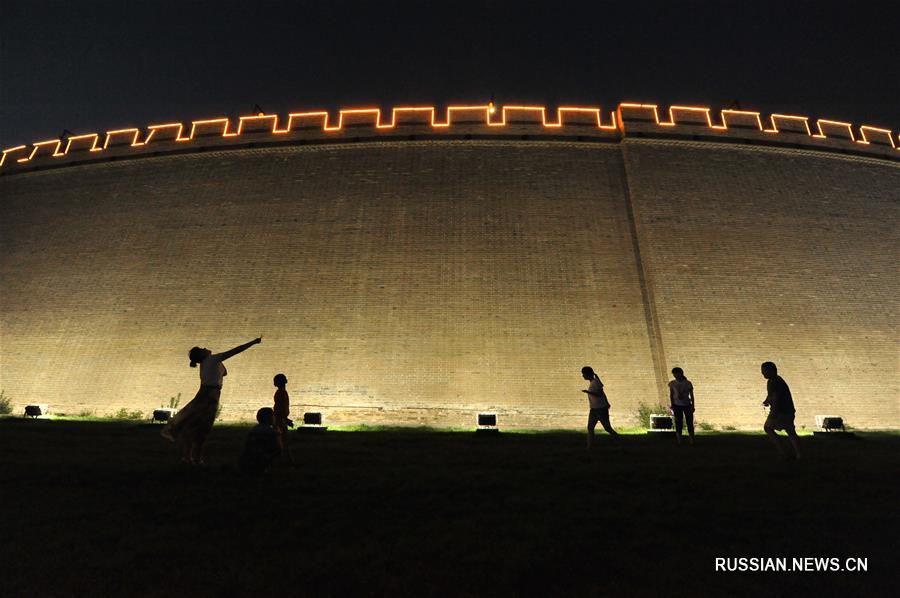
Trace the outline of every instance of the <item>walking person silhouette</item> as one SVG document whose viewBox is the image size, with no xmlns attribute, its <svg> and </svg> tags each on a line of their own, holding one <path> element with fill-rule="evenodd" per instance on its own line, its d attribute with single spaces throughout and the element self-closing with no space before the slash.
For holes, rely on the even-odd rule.
<svg viewBox="0 0 900 598">
<path fill-rule="evenodd" d="M 793 459 L 800 459 L 799 439 L 794 426 L 795 410 L 790 389 L 785 381 L 777 373 L 777 367 L 775 363 L 767 361 L 761 364 L 761 373 L 767 380 L 767 396 L 762 405 L 769 407 L 769 413 L 764 426 L 764 430 L 783 459 L 788 457 L 776 432 L 778 430 L 784 430 L 787 434 L 790 446 L 793 450 Z"/>
<path fill-rule="evenodd" d="M 228 374 L 223 362 L 262 341 L 261 337 L 222 353 L 214 354 L 208 348 L 194 347 L 189 351 L 190 367 L 196 367 L 199 363 L 201 386 L 194 398 L 170 420 L 160 433 L 163 437 L 179 445 L 182 453 L 182 462 L 198 465 L 205 464 L 203 451 L 206 439 L 212 428 L 218 408 L 224 376 Z"/>
<path fill-rule="evenodd" d="M 603 384 L 599 377 L 590 366 L 585 366 L 580 370 L 584 379 L 590 381 L 588 389 L 581 391 L 588 395 L 589 405 L 590 408 L 587 428 L 588 432 L 587 443 L 587 448 L 591 449 L 594 442 L 594 429 L 599 421 L 602 426 L 614 439 L 618 439 L 618 434 L 611 426 L 609 418 L 609 413 L 610 405 L 603 389 Z"/>
</svg>

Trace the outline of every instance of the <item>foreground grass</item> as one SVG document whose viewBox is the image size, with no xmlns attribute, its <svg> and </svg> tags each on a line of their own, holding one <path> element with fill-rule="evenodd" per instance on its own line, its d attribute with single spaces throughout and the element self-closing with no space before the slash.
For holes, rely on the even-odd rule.
<svg viewBox="0 0 900 598">
<path fill-rule="evenodd" d="M 643 436 L 624 437 L 621 452 L 605 439 L 592 455 L 585 453 L 583 435 L 567 432 L 476 437 L 472 434 L 411 429 L 381 429 L 291 436 L 299 468 L 276 467 L 261 479 L 248 480 L 234 471 L 247 427 L 217 426 L 209 443 L 210 466 L 198 470 L 179 466 L 173 449 L 158 436 L 158 427 L 131 423 L 0 419 L 0 566 L 0 595 L 41 596 L 458 595 L 622 596 L 683 595 L 886 595 L 895 579 L 900 438 L 895 434 L 861 434 L 855 440 L 805 438 L 803 461 L 783 463 L 761 435 L 705 434 L 693 448 Z M 868 557 L 868 573 L 714 573 L 716 557 Z"/>
</svg>

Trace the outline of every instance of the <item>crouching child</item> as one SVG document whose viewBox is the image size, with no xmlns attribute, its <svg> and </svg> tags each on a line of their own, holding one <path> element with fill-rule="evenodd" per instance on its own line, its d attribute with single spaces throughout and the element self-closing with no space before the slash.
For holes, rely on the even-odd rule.
<svg viewBox="0 0 900 598">
<path fill-rule="evenodd" d="M 251 429 L 247 437 L 244 449 L 239 461 L 239 467 L 242 472 L 249 475 L 260 475 L 266 471 L 271 464 L 281 453 L 281 448 L 279 444 L 277 434 L 274 428 L 275 419 L 273 409 L 266 407 L 258 410 L 256 415 L 258 424 Z"/>
</svg>

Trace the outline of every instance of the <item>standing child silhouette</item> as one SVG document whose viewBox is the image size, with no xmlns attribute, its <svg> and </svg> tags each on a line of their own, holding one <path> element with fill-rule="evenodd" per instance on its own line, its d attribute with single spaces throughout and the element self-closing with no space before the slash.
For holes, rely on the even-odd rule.
<svg viewBox="0 0 900 598">
<path fill-rule="evenodd" d="M 290 449 L 288 435 L 288 428 L 293 426 L 293 422 L 289 419 L 290 409 L 290 402 L 288 393 L 286 387 L 288 380 L 284 374 L 280 373 L 274 377 L 273 382 L 277 389 L 274 396 L 274 429 L 277 435 L 279 446 L 283 457 L 292 464 L 294 463 Z"/>
</svg>

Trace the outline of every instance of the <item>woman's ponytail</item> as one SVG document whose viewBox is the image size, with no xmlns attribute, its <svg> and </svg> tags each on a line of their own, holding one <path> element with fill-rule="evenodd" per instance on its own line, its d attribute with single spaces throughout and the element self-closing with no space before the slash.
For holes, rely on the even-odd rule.
<svg viewBox="0 0 900 598">
<path fill-rule="evenodd" d="M 198 363 L 202 362 L 206 355 L 203 349 L 195 346 L 189 351 L 190 367 L 195 368 Z"/>
</svg>

